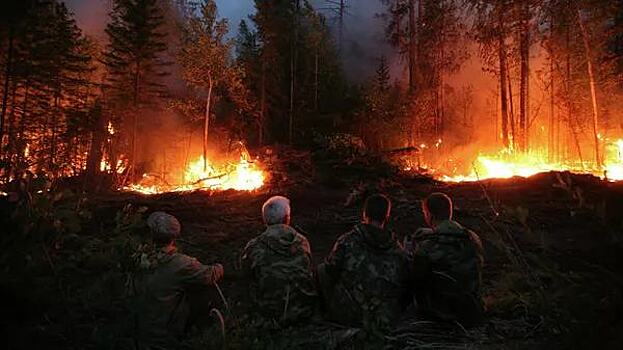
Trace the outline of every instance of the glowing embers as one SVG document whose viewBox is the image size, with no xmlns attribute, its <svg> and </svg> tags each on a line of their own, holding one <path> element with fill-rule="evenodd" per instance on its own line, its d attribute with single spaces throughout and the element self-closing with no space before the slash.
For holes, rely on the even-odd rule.
<svg viewBox="0 0 623 350">
<path fill-rule="evenodd" d="M 258 189 L 263 186 L 267 174 L 259 167 L 258 163 L 249 160 L 248 154 L 243 154 L 237 162 L 233 163 L 229 163 L 219 166 L 207 160 L 204 165 L 204 160 L 203 155 L 190 163 L 183 174 L 184 183 L 179 185 L 168 184 L 159 177 L 145 174 L 139 182 L 125 187 L 122 189 L 138 192 L 145 194 L 155 194 L 169 192 L 175 192 L 199 190 L 227 190 L 231 189 L 241 191 L 252 191 Z"/>
</svg>

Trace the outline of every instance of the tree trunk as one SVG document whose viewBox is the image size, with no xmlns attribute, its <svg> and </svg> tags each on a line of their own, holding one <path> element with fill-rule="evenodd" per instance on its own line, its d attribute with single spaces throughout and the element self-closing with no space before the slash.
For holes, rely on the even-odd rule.
<svg viewBox="0 0 623 350">
<path fill-rule="evenodd" d="M 314 61 L 314 110 L 318 112 L 318 108 L 319 104 L 318 102 L 319 94 L 319 54 L 318 49 L 316 49 Z"/>
<path fill-rule="evenodd" d="M 339 40 L 338 47 L 338 56 L 341 60 L 343 49 L 343 41 L 344 21 L 345 11 L 346 7 L 345 0 L 340 0 L 339 4 L 338 13 L 338 42 Z M 297 1 L 297 5 L 298 7 L 298 3 Z"/>
<path fill-rule="evenodd" d="M 507 69 L 508 77 L 507 75 L 508 91 L 508 99 L 510 110 L 509 116 L 510 132 L 510 144 L 513 150 L 515 150 L 517 145 L 516 128 L 516 124 L 514 112 L 513 94 L 512 89 L 512 82 L 510 77 L 510 73 Z"/>
<path fill-rule="evenodd" d="M 24 156 L 25 156 L 24 151 L 28 144 L 24 140 L 24 136 L 27 114 L 28 103 L 29 95 L 29 85 L 30 83 L 28 77 L 25 82 L 25 88 L 23 101 L 22 106 L 22 112 L 20 117 L 19 126 L 17 134 L 17 139 L 19 143 L 19 148 L 18 146 L 19 152 L 18 159 L 23 160 Z M 23 145 L 26 143 L 26 146 Z"/>
<path fill-rule="evenodd" d="M 60 112 L 60 88 L 59 86 L 54 99 L 54 108 L 52 116 L 52 120 L 51 127 L 52 131 L 51 140 L 51 147 L 49 165 L 49 169 L 53 169 L 53 173 L 56 177 L 58 174 L 54 166 L 55 162 L 57 144 L 56 139 L 57 116 Z"/>
<path fill-rule="evenodd" d="M 590 87 L 592 104 L 592 128 L 594 140 L 595 163 L 599 167 L 603 166 L 600 155 L 600 149 L 598 133 L 599 113 L 596 92 L 596 83 L 593 69 L 591 49 L 590 47 L 588 35 L 585 25 L 581 17 L 581 12 L 576 3 L 577 18 L 583 41 L 585 51 L 585 55 L 587 63 L 587 69 L 590 83 Z"/>
<path fill-rule="evenodd" d="M 204 123 L 203 147 L 203 169 L 205 173 L 207 170 L 207 164 L 208 160 L 207 155 L 208 146 L 209 126 L 210 111 L 211 103 L 211 99 L 213 87 L 213 80 L 210 74 L 209 78 L 208 93 L 206 104 L 206 109 Z"/>
<path fill-rule="evenodd" d="M 554 161 L 556 160 L 555 139 L 556 132 L 555 129 L 555 95 L 554 64 L 553 41 L 553 34 L 554 33 L 550 32 L 550 36 L 549 55 L 549 74 L 550 82 L 549 86 L 550 94 L 549 118 L 548 139 L 548 157 L 550 162 Z M 553 17 L 550 21 L 551 30 L 553 31 Z"/>
<path fill-rule="evenodd" d="M 3 144 L 4 136 L 4 126 L 8 100 L 9 88 L 9 83 L 12 73 L 13 55 L 14 47 L 14 43 L 13 26 L 9 25 L 7 58 L 6 61 L 4 83 L 3 87 L 2 106 L 0 114 L 0 153 Z"/>
<path fill-rule="evenodd" d="M 295 0 L 294 26 L 293 31 L 293 35 L 291 45 L 290 70 L 290 98 L 288 132 L 288 143 L 291 145 L 293 141 L 295 107 L 295 93 L 296 77 L 298 53 L 299 20 L 300 0 Z"/>
<path fill-rule="evenodd" d="M 16 112 L 16 101 L 18 85 L 15 80 L 11 85 L 11 109 L 9 115 L 8 125 L 7 132 L 8 137 L 7 152 L 10 156 L 14 155 L 15 130 L 16 126 L 15 124 Z"/>
<path fill-rule="evenodd" d="M 100 172 L 100 165 L 103 157 L 102 150 L 102 146 L 105 140 L 106 126 L 102 117 L 102 111 L 97 104 L 90 112 L 95 120 L 94 119 L 95 128 L 91 133 L 90 137 L 91 141 L 87 158 L 87 164 L 86 171 L 88 179 L 88 183 L 95 185 L 95 179 Z M 111 167 L 111 171 L 116 172 L 116 164 L 110 155 L 108 160 Z"/>
<path fill-rule="evenodd" d="M 528 97 L 529 99 L 529 65 L 530 35 L 529 20 L 530 22 L 529 5 L 525 0 L 521 5 L 521 12 L 522 24 L 520 30 L 520 104 L 519 127 L 518 148 L 522 151 L 527 151 L 528 134 L 529 106 Z"/>
<path fill-rule="evenodd" d="M 443 68 L 445 57 L 445 46 L 444 48 L 445 33 L 443 29 L 445 24 L 444 8 L 444 4 L 443 0 L 440 0 L 441 10 L 441 30 L 440 37 L 439 60 L 437 66 L 439 97 L 439 112 L 438 131 L 437 138 L 443 138 L 445 126 L 445 106 L 444 83 Z"/>
<path fill-rule="evenodd" d="M 261 82 L 260 105 L 260 116 L 258 132 L 259 145 L 262 146 L 264 145 L 264 125 L 266 118 L 266 62 L 264 58 L 262 59 Z"/>
<path fill-rule="evenodd" d="M 507 85 L 506 81 L 507 75 L 506 52 L 504 36 L 503 21 L 500 14 L 499 24 L 500 26 L 498 35 L 498 42 L 500 73 L 500 96 L 501 118 L 502 139 L 503 141 L 504 147 L 508 148 L 510 145 L 508 131 L 508 118 Z"/>
<path fill-rule="evenodd" d="M 133 97 L 134 111 L 132 133 L 131 148 L 132 146 L 132 156 L 130 174 L 130 180 L 135 183 L 136 179 L 137 152 L 137 150 L 138 117 L 140 112 L 140 102 L 139 98 L 140 90 L 140 62 L 136 62 L 136 69 L 134 79 L 134 93 Z"/>
<path fill-rule="evenodd" d="M 415 1 L 417 0 L 409 0 L 408 5 L 408 32 L 409 36 L 408 45 L 408 63 L 409 85 L 410 92 L 414 94 L 416 87 L 416 82 L 417 76 L 416 72 L 417 68 L 416 56 L 417 44 L 417 26 L 416 17 L 415 10 L 416 12 Z"/>
</svg>

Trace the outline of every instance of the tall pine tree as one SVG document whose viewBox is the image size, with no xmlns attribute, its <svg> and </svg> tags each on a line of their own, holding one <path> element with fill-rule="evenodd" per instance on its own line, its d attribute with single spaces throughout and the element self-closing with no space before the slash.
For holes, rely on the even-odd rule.
<svg viewBox="0 0 623 350">
<path fill-rule="evenodd" d="M 135 178 L 135 171 L 138 159 L 138 133 L 142 109 L 150 105 L 157 104 L 166 92 L 162 79 L 167 73 L 166 67 L 169 63 L 165 60 L 166 42 L 166 35 L 163 31 L 165 20 L 159 0 L 113 0 L 113 9 L 110 14 L 110 21 L 105 31 L 109 39 L 109 43 L 104 54 L 104 63 L 107 67 L 111 98 L 116 102 L 116 107 L 120 110 L 126 107 L 131 107 L 131 113 L 125 115 L 125 124 L 130 125 L 131 163 L 132 161 L 131 178 Z"/>
</svg>

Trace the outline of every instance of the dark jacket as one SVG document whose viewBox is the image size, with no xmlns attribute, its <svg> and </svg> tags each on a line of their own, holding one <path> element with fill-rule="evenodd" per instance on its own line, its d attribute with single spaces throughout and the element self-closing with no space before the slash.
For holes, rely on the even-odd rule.
<svg viewBox="0 0 623 350">
<path fill-rule="evenodd" d="M 326 260 L 319 268 L 320 280 L 325 295 L 327 310 L 330 317 L 341 323 L 361 325 L 367 328 L 378 329 L 385 329 L 395 321 L 408 300 L 409 269 L 408 258 L 401 246 L 395 239 L 391 231 L 364 224 L 358 224 L 349 232 L 343 235 L 338 239 Z"/>
<path fill-rule="evenodd" d="M 457 320 L 465 325 L 469 325 L 479 322 L 483 316 L 484 309 L 481 297 L 481 274 L 483 263 L 483 253 L 481 241 L 475 233 L 463 227 L 455 221 L 448 220 L 440 223 L 433 229 L 421 229 L 414 235 L 413 256 L 413 266 L 416 289 L 416 296 L 419 308 L 426 314 L 434 318 L 451 321 Z"/>
</svg>

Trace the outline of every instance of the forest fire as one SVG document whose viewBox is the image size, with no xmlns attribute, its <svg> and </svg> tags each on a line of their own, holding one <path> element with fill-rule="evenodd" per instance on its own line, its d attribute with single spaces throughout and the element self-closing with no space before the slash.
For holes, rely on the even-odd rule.
<svg viewBox="0 0 623 350">
<path fill-rule="evenodd" d="M 197 190 L 227 190 L 231 189 L 239 191 L 252 191 L 262 187 L 266 178 L 266 172 L 262 170 L 256 161 L 252 161 L 247 154 L 242 154 L 238 162 L 228 162 L 223 165 L 218 165 L 210 161 L 204 162 L 204 158 L 201 156 L 187 166 L 183 174 L 183 183 L 179 184 L 169 184 L 164 179 L 147 174 L 143 174 L 143 178 L 137 183 L 123 187 L 123 190 L 131 191 L 149 195 L 170 192 L 181 192 Z"/>
<path fill-rule="evenodd" d="M 567 171 L 580 174 L 591 174 L 610 181 L 618 181 L 623 180 L 623 139 L 618 139 L 606 147 L 604 164 L 600 167 L 591 162 L 569 161 L 554 162 L 549 160 L 546 152 L 538 153 L 528 153 L 512 152 L 506 149 L 492 155 L 479 154 L 472 164 L 471 171 L 466 175 L 461 174 L 441 175 L 438 179 L 449 182 L 457 182 L 476 181 L 497 178 L 528 177 L 540 173 L 552 171 Z"/>
<path fill-rule="evenodd" d="M 0 5 L 0 306 L 4 316 L 5 348 L 90 349 L 287 349 L 540 348 L 622 348 L 623 340 L 623 122 L 623 0 L 1 0 Z"/>
</svg>

